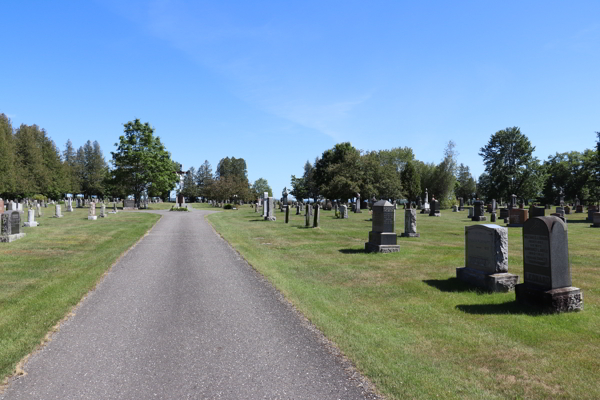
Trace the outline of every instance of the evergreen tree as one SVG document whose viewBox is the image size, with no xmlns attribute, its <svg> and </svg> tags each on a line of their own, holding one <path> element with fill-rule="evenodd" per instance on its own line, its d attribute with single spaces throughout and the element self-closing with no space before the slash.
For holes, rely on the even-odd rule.
<svg viewBox="0 0 600 400">
<path fill-rule="evenodd" d="M 416 202 L 421 192 L 421 186 L 420 177 L 417 169 L 413 161 L 408 161 L 405 166 L 401 174 L 401 178 L 402 186 L 404 194 L 408 200 L 412 202 Z"/>
<path fill-rule="evenodd" d="M 10 119 L 4 114 L 0 114 L 0 197 L 6 198 L 15 196 L 16 190 L 17 172 L 18 168 L 16 162 L 15 151 L 15 142 L 12 125 Z"/>
<path fill-rule="evenodd" d="M 205 200 L 211 197 L 210 193 L 210 189 L 212 184 L 214 180 L 213 175 L 211 164 L 206 159 L 205 162 L 200 166 L 196 175 L 196 184 L 198 192 L 198 196 L 202 196 Z"/>
<path fill-rule="evenodd" d="M 470 172 L 469 167 L 461 163 L 458 167 L 455 189 L 455 194 L 457 198 L 461 197 L 465 200 L 471 198 L 472 194 L 476 192 L 477 188 L 476 183 Z"/>
</svg>

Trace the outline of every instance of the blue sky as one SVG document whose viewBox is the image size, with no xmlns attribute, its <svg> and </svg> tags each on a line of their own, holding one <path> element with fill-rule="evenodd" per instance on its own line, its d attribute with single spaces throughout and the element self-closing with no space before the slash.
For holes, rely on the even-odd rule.
<svg viewBox="0 0 600 400">
<path fill-rule="evenodd" d="M 497 130 L 518 125 L 536 148 L 536 156 L 543 160 L 553 153 L 592 148 L 600 123 L 600 2 L 460 2 L 346 1 L 215 1 L 211 2 L 157 1 L 3 1 L 0 34 L 2 46 L 0 110 L 11 118 L 14 126 L 33 123 L 45 128 L 62 151 L 68 138 L 78 147 L 88 140 L 98 140 L 108 161 L 125 123 L 137 117 L 152 124 L 174 158 L 187 168 L 200 166 L 207 159 L 215 168 L 221 158 L 232 156 L 246 159 L 250 181 L 265 177 L 278 197 L 284 186 L 290 187 L 290 175 L 302 175 L 304 163 L 344 140 L 365 151 L 409 146 L 419 160 L 439 163 L 448 140 L 455 141 L 459 161 L 469 166 L 476 179 L 484 170 L 478 151 Z"/>
</svg>

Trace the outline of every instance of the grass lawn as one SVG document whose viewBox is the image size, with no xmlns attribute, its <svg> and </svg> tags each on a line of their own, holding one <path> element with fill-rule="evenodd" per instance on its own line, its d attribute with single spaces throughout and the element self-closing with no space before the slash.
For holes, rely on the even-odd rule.
<svg viewBox="0 0 600 400">
<path fill-rule="evenodd" d="M 467 219 L 467 212 L 454 213 L 444 209 L 440 218 L 417 214 L 419 238 L 398 238 L 401 252 L 389 254 L 365 254 L 363 250 L 371 225 L 368 212 L 358 214 L 350 213 L 347 220 L 333 218 L 333 211 L 321 211 L 321 229 L 304 228 L 304 217 L 295 215 L 295 209 L 290 211 L 290 224 L 284 224 L 284 213 L 276 212 L 277 222 L 266 222 L 246 204 L 240 210 L 213 214 L 207 217 L 217 230 L 260 272 L 264 275 L 308 318 L 330 338 L 385 395 L 392 399 L 421 398 L 493 399 L 498 398 L 600 398 L 600 230 L 583 221 L 588 214 L 569 214 L 569 252 L 573 285 L 581 288 L 584 294 L 584 312 L 545 315 L 517 304 L 514 292 L 494 294 L 480 292 L 456 280 L 455 268 L 464 266 L 464 226 L 478 224 Z M 509 228 L 509 272 L 523 276 L 522 228 Z M 400 235 L 404 226 L 404 211 L 397 210 L 395 231 Z"/>
<path fill-rule="evenodd" d="M 99 280 L 120 255 L 130 247 L 154 225 L 160 216 L 155 214 L 126 212 L 121 212 L 93 221 L 87 220 L 88 208 L 74 209 L 73 213 L 63 211 L 64 218 L 53 218 L 54 206 L 42 209 L 45 215 L 36 219 L 41 225 L 34 228 L 22 228 L 27 236 L 11 243 L 0 243 L 0 378 L 12 374 L 19 360 L 34 350 L 49 332 L 81 299 Z M 27 209 L 22 217 L 27 218 Z M 101 212 L 97 206 L 97 216 Z M 110 203 L 107 212 L 113 207 Z"/>
</svg>

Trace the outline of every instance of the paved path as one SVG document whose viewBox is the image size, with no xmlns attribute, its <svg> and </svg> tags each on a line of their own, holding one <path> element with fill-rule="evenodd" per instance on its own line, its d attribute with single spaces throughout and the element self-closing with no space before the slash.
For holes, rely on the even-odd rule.
<svg viewBox="0 0 600 400">
<path fill-rule="evenodd" d="M 0 398 L 7 399 L 272 399 L 366 399 L 356 379 L 351 379 L 338 357 L 331 354 L 318 338 L 280 297 L 212 228 L 204 219 L 205 211 L 196 210 L 190 213 L 160 212 L 164 215 L 154 228 L 114 266 L 106 278 L 76 311 L 76 315 L 65 323 L 47 346 L 32 357 L 25 366 L 26 375 L 13 381 Z"/>
</svg>

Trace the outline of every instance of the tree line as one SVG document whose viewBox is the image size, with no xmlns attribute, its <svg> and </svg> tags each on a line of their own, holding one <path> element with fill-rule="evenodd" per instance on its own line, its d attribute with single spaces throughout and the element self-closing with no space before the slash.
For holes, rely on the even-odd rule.
<svg viewBox="0 0 600 400">
<path fill-rule="evenodd" d="M 241 200 L 247 202 L 253 201 L 262 196 L 264 192 L 268 192 L 271 197 L 273 192 L 266 179 L 260 178 L 251 185 L 248 179 L 246 162 L 243 158 L 225 157 L 220 160 L 213 175 L 211 164 L 207 160 L 196 170 L 193 166 L 186 172 L 181 193 L 191 201 L 195 201 L 199 199 L 212 199 L 221 201 L 226 200 Z"/>
</svg>

